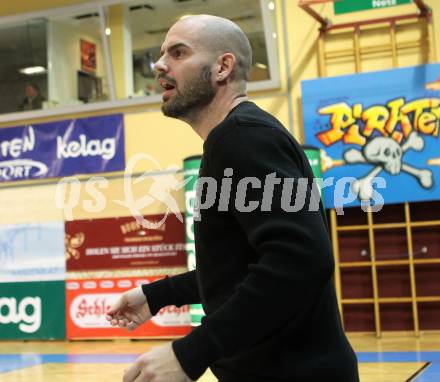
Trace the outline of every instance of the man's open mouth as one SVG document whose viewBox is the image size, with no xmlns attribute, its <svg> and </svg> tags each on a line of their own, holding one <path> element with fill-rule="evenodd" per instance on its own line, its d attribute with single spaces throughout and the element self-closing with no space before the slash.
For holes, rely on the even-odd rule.
<svg viewBox="0 0 440 382">
<path fill-rule="evenodd" d="M 160 86 L 165 90 L 165 91 L 174 89 L 175 87 L 175 85 L 168 81 L 164 79 L 159 79 Z"/>
<path fill-rule="evenodd" d="M 165 100 L 169 97 L 174 90 L 175 89 L 175 85 L 173 83 L 169 82 L 163 78 L 159 78 L 159 83 L 161 87 L 164 91 L 162 94 L 162 98 Z"/>
</svg>

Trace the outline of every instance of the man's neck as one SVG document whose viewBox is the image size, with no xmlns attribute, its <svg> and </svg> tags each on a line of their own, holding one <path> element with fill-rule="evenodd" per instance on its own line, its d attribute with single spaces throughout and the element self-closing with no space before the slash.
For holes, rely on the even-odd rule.
<svg viewBox="0 0 440 382">
<path fill-rule="evenodd" d="M 242 102 L 247 101 L 248 99 L 247 94 L 238 93 L 231 96 L 215 97 L 211 103 L 196 114 L 184 119 L 203 140 L 204 141 L 206 140 L 210 132 L 220 123 L 224 120 L 230 111 Z"/>
</svg>

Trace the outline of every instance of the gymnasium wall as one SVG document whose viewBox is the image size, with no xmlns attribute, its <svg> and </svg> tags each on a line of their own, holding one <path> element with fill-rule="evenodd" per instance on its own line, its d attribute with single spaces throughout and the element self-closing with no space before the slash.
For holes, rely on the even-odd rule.
<svg viewBox="0 0 440 382">
<path fill-rule="evenodd" d="M 142 160 L 137 163 L 134 170 L 139 175 L 145 172 L 155 172 L 140 183 L 135 183 L 135 179 L 130 180 L 134 200 L 138 200 L 145 195 L 155 176 L 162 177 L 163 170 L 180 169 L 184 158 L 202 152 L 202 141 L 184 122 L 164 117 L 160 110 L 160 103 L 139 106 L 121 107 L 112 110 L 87 112 L 8 123 L 0 123 L 0 128 L 42 122 L 120 112 L 124 114 L 126 164 L 139 153 L 150 155 L 154 160 Z M 297 6 L 297 0 L 276 0 L 277 32 L 281 83 L 280 88 L 250 93 L 250 97 L 260 106 L 277 117 L 296 137 L 300 142 L 304 142 L 301 101 L 301 81 L 319 77 L 318 58 L 318 23 Z M 57 222 L 62 225 L 65 218 L 64 212 L 56 205 L 57 178 L 37 182 L 3 184 L 0 188 L 0 225 Z M 87 189 L 87 177 L 82 177 L 78 202 L 72 211 L 73 220 L 78 220 L 122 217 L 131 215 L 131 210 L 117 202 L 126 199 L 123 173 L 106 173 L 105 177 L 109 182 L 99 189 L 104 205 L 96 212 L 84 207 L 96 201 Z M 111 48 L 117 98 L 121 99 L 131 92 L 125 78 L 131 78 L 131 58 L 125 56 L 124 44 L 129 43 L 124 35 L 124 12 L 122 6 L 110 6 L 109 23 L 112 30 Z M 313 6 L 323 17 L 327 17 L 338 23 L 403 14 L 417 12 L 414 4 L 374 11 L 353 13 L 342 16 L 334 16 L 332 3 Z M 42 0 L 38 2 L 17 0 L 13 2 L 0 2 L 0 17 L 88 2 L 77 0 Z M 382 70 L 393 68 L 391 52 L 368 56 L 362 60 L 362 71 Z M 425 63 L 432 54 L 425 49 L 412 49 L 399 53 L 397 66 L 401 67 Z M 328 63 L 327 69 L 329 76 L 345 75 L 356 72 L 353 56 Z M 420 24 L 398 28 L 397 41 L 422 40 L 427 32 Z M 326 49 L 331 50 L 352 47 L 353 39 L 351 32 L 333 34 L 327 39 Z M 384 43 L 389 37 L 388 29 L 361 32 L 361 46 L 370 46 Z M 58 50 L 69 44 L 65 41 L 74 39 L 63 26 L 53 23 L 51 28 Z M 156 215 L 165 213 L 166 204 L 156 201 L 141 209 L 143 215 Z M 440 5 L 437 0 L 424 0 L 433 8 L 435 36 L 440 36 Z M 171 194 L 182 212 L 186 207 L 182 190 Z M 127 272 L 109 270 L 104 277 L 127 277 Z M 65 71 L 77 71 L 77 62 L 66 61 Z M 63 92 L 63 73 L 60 72 L 55 91 Z M 68 277 L 70 283 L 76 283 L 71 277 L 93 277 L 98 279 L 103 275 L 85 276 L 81 272 Z M 164 274 L 183 270 L 179 269 L 158 270 Z M 436 56 L 440 59 L 440 47 L 436 45 Z M 102 65 L 103 59 L 98 59 L 98 65 Z M 65 98 L 72 98 L 71 94 L 66 94 Z M 64 197 L 69 198 L 72 189 Z M 401 242 L 401 234 L 396 240 Z"/>
<path fill-rule="evenodd" d="M 279 1 L 276 4 L 278 34 L 278 42 L 281 84 L 279 89 L 255 92 L 250 96 L 256 103 L 277 117 L 299 140 L 303 142 L 303 132 L 301 108 L 301 81 L 318 77 L 317 41 L 319 24 L 298 7 L 296 1 Z M 173 165 L 181 166 L 183 158 L 200 153 L 202 149 L 202 140 L 192 132 L 190 127 L 179 121 L 162 116 L 158 104 L 141 106 L 134 106 L 107 111 L 83 113 L 58 117 L 43 118 L 38 120 L 24 120 L 19 123 L 23 124 L 118 112 L 125 112 L 126 146 L 126 159 L 139 152 L 147 153 L 155 157 L 163 168 Z M 415 12 L 416 8 L 414 4 L 379 10 L 353 13 L 346 15 L 333 16 L 333 4 L 322 4 L 314 7 L 321 14 L 332 19 L 334 23 L 343 23 L 355 19 L 363 19 Z M 77 4 L 83 2 L 66 0 L 54 1 L 47 0 L 36 2 L 0 2 L 0 16 L 30 12 L 59 6 Z M 48 201 L 47 208 L 37 208 L 41 212 L 36 214 L 31 210 L 23 216 L 14 213 L 10 220 L 39 220 L 48 218 L 56 215 L 50 196 L 54 191 L 54 186 L 45 186 L 40 192 Z M 381 55 L 363 62 L 363 71 L 391 68 L 391 57 Z M 349 59 L 329 66 L 329 75 L 336 75 L 354 73 L 354 60 Z M 420 51 L 416 50 L 399 57 L 399 67 L 422 63 L 424 59 Z M 433 8 L 436 36 L 440 35 L 440 5 L 434 0 L 425 1 Z M 352 44 L 350 38 L 343 34 L 331 40 L 328 49 L 334 49 Z M 12 189 L 0 189 L 1 200 L 11 200 L 10 196 L 19 192 L 20 188 L 15 184 Z M 367 35 L 360 43 L 368 45 L 383 40 L 383 35 Z M 120 24 L 120 7 L 115 7 L 109 20 Z M 111 180 L 108 192 L 119 193 L 119 182 Z M 109 205 L 103 216 L 120 213 L 117 207 Z M 116 78 L 117 93 L 123 93 L 123 78 Z M 113 49 L 117 65 L 122 65 L 120 51 Z M 1 123 L 0 127 L 12 126 L 10 123 Z M 78 218 L 83 215 L 79 210 L 74 213 Z M 437 45 L 437 57 L 440 57 L 440 47 Z M 114 70 L 116 75 L 122 70 Z M 405 33 L 400 38 L 405 39 Z M 138 170 L 148 170 L 142 167 Z"/>
<path fill-rule="evenodd" d="M 300 81 L 305 79 L 316 78 L 318 74 L 317 51 L 318 30 L 319 24 L 298 7 L 296 0 L 286 1 L 276 0 L 276 7 L 278 26 L 278 42 L 280 54 L 280 65 L 281 87 L 272 91 L 264 91 L 253 94 L 254 97 L 263 98 L 265 107 L 281 119 L 286 125 L 298 138 L 302 137 L 302 123 L 300 105 Z M 332 3 L 313 6 L 320 14 L 331 19 L 336 23 L 352 22 L 354 17 L 358 20 L 415 12 L 416 7 L 412 4 L 372 11 L 366 11 L 334 16 Z M 83 3 L 88 2 L 81 0 L 44 0 L 37 2 L 29 2 L 21 0 L 13 2 L 1 2 L 0 7 L 0 17 Z M 391 66 L 390 57 L 381 56 L 364 64 L 364 71 L 383 69 Z M 436 35 L 440 37 L 440 4 L 434 0 L 424 0 L 432 8 Z M 110 18 L 111 28 L 117 31 L 121 24 L 121 12 L 118 6 L 111 6 Z M 420 52 L 413 52 L 403 57 L 399 64 L 401 66 L 407 66 L 420 62 Z M 333 75 L 350 73 L 354 71 L 353 59 L 339 64 Z M 290 120 L 283 120 L 283 112 L 285 107 L 289 107 Z M 334 47 L 347 43 L 346 39 L 340 38 L 333 42 Z M 369 36 L 370 40 L 365 42 L 383 41 L 383 36 Z M 122 78 L 116 78 L 116 87 L 121 93 L 123 88 L 121 84 Z M 123 108 L 127 111 L 140 109 L 136 107 Z M 440 57 L 440 47 L 437 45 L 437 57 Z M 123 71 L 114 69 L 115 75 Z M 283 107 L 280 106 L 285 102 L 288 104 Z M 290 81 L 286 80 L 288 73 Z M 120 62 L 116 65 L 124 66 Z M 275 99 L 281 97 L 283 101 Z M 141 109 L 151 108 L 148 106 Z M 4 122 L 0 126 L 5 126 Z"/>
<path fill-rule="evenodd" d="M 277 89 L 251 93 L 251 98 L 262 107 L 276 116 L 299 140 L 303 142 L 303 131 L 301 109 L 301 80 L 318 77 L 317 45 L 319 24 L 297 6 L 297 1 L 283 1 L 277 0 L 276 4 L 281 87 Z M 183 158 L 200 153 L 202 149 L 202 140 L 192 132 L 190 127 L 181 122 L 162 116 L 159 104 L 119 108 L 110 112 L 125 112 L 126 160 L 138 152 L 147 153 L 155 157 L 163 169 L 171 165 L 181 166 Z M 57 220 L 63 215 L 54 205 L 55 184 L 39 185 L 33 183 L 25 186 L 14 185 L 0 188 L 0 209 L 12 212 L 2 215 L 1 219 L 11 224 L 15 222 Z M 322 16 L 331 18 L 336 23 L 348 22 L 355 19 L 364 19 L 415 12 L 416 8 L 414 4 L 367 12 L 360 12 L 334 17 L 332 4 L 322 4 L 314 7 Z M 30 2 L 21 0 L 13 2 L 0 2 L 0 16 L 10 15 L 81 3 L 86 1 L 68 0 Z M 363 62 L 363 71 L 391 68 L 391 58 L 382 55 Z M 352 58 L 328 66 L 330 75 L 348 74 L 355 72 Z M 399 67 L 423 63 L 423 54 L 418 49 L 399 57 Z M 24 120 L 13 125 L 33 123 L 59 119 L 105 114 L 111 111 L 99 111 L 32 120 Z M 115 174 L 115 178 L 110 179 L 108 188 L 101 191 L 110 196 L 122 193 L 120 174 Z M 440 4 L 435 0 L 425 0 L 433 9 L 434 16 L 435 34 L 440 36 Z M 110 203 L 103 212 L 94 214 L 93 217 L 118 216 L 128 214 L 119 207 Z M 333 49 L 351 43 L 350 36 L 346 34 L 333 38 L 328 47 Z M 383 40 L 384 35 L 372 34 L 364 36 L 362 43 L 368 45 Z M 75 220 L 91 216 L 79 208 L 73 212 Z M 117 9 L 111 12 L 110 22 L 120 23 Z M 122 85 L 123 79 L 118 77 L 115 82 L 119 93 L 123 92 Z M 139 165 L 138 171 L 148 170 L 148 164 Z M 145 213 L 163 212 L 155 209 L 150 211 L 146 209 Z M 11 126 L 11 123 L 1 123 L 0 127 Z M 23 209 L 23 200 L 31 207 Z M 437 45 L 437 57 L 440 57 L 440 47 Z M 402 33 L 401 39 L 405 38 L 409 31 Z M 89 198 L 86 194 L 81 194 L 81 198 Z M 414 33 L 420 33 L 416 28 Z M 114 72 L 119 74 L 121 69 Z M 119 62 L 120 68 L 124 64 Z"/>
</svg>

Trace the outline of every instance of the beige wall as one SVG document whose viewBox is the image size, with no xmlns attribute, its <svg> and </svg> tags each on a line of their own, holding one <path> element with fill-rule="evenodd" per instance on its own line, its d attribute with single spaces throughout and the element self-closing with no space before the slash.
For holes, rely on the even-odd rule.
<svg viewBox="0 0 440 382">
<path fill-rule="evenodd" d="M 280 118 L 287 128 L 293 132 L 298 139 L 302 140 L 301 103 L 301 98 L 300 86 L 301 80 L 315 78 L 319 75 L 318 70 L 317 45 L 319 24 L 297 6 L 298 0 L 275 0 L 277 7 L 279 58 L 280 65 L 281 87 L 270 91 L 259 92 L 251 95 L 265 105 L 268 111 L 273 113 Z M 312 7 L 322 15 L 331 19 L 336 24 L 359 20 L 411 13 L 415 13 L 418 9 L 413 4 L 372 11 L 359 12 L 336 16 L 333 13 L 333 5 L 330 3 L 316 5 Z M 122 27 L 122 11 L 117 7 L 111 7 L 110 19 L 112 30 L 115 34 L 111 38 L 112 44 L 113 56 L 120 59 L 115 60 L 114 71 L 116 78 L 116 87 L 119 98 L 124 95 L 123 77 L 122 73 L 124 68 L 120 52 L 124 45 Z M 14 2 L 0 2 L 0 16 L 29 12 L 87 2 L 82 0 L 41 0 L 37 2 L 31 2 L 23 0 L 18 0 Z M 363 62 L 363 71 L 379 70 L 391 67 L 391 59 L 382 55 Z M 336 65 L 329 65 L 329 75 L 340 75 L 354 72 L 354 65 L 353 60 L 345 60 Z M 399 66 L 406 66 L 422 63 L 420 51 L 409 51 L 400 55 Z M 433 10 L 435 35 L 440 36 L 440 4 L 435 0 L 424 0 Z M 328 43 L 328 48 L 349 47 L 353 44 L 349 32 L 347 35 L 334 38 Z M 374 35 L 363 32 L 362 45 L 368 45 L 383 41 L 384 37 L 381 33 Z M 149 106 L 124 108 L 116 111 L 137 112 L 147 109 L 158 109 L 158 104 Z M 415 28 L 407 32 L 399 33 L 398 37 L 404 39 L 408 37 L 414 38 L 420 31 Z M 436 46 L 437 57 L 440 57 L 440 46 Z M 286 107 L 279 108 L 287 101 Z M 0 122 L 0 127 L 8 125 Z M 96 112 L 92 114 L 102 114 L 102 112 Z"/>
<path fill-rule="evenodd" d="M 112 60 L 114 79 L 115 77 L 115 90 L 117 99 L 124 99 L 128 96 L 126 76 L 122 74 L 131 69 L 127 64 L 126 56 L 127 54 L 127 49 L 125 48 L 126 36 L 127 31 L 125 27 L 126 19 L 125 21 L 126 15 L 123 5 L 115 5 L 110 7 L 108 16 L 111 33 L 109 41 Z M 131 67 L 131 57 L 129 57 L 130 65 Z"/>
<path fill-rule="evenodd" d="M 277 0 L 278 35 L 281 88 L 250 94 L 256 103 L 279 118 L 284 125 L 301 141 L 303 136 L 301 109 L 301 80 L 319 77 L 317 47 L 319 24 L 298 7 L 296 0 Z M 185 123 L 164 117 L 157 104 L 110 110 L 125 113 L 126 145 L 126 159 L 128 160 L 135 154 L 141 152 L 151 155 L 158 161 L 162 170 L 171 165 L 181 166 L 184 157 L 202 152 L 202 142 Z M 9 223 L 57 219 L 62 215 L 53 203 L 56 185 L 0 189 L 0 206 L 7 214 L 2 213 L 2 221 Z M 85 218 L 129 215 L 128 210 L 115 204 L 110 200 L 123 198 L 123 181 L 111 179 L 106 189 L 102 190 L 107 200 L 107 205 L 101 212 L 91 213 L 82 209 L 83 201 L 91 197 L 84 192 L 83 184 L 78 207 L 74 209 L 74 218 Z M 416 12 L 415 4 L 368 12 L 360 12 L 342 16 L 334 16 L 332 4 L 322 4 L 314 6 L 321 14 L 332 19 L 335 24 L 360 19 L 364 19 Z M 57 1 L 44 0 L 37 2 L 18 0 L 14 2 L 0 2 L 0 16 L 84 2 L 63 0 Z M 362 61 L 362 71 L 387 69 L 393 66 L 390 56 L 381 54 Z M 354 59 L 346 59 L 328 66 L 329 75 L 354 73 Z M 418 49 L 399 55 L 399 66 L 415 65 L 427 60 Z M 352 44 L 352 34 L 346 33 L 331 38 L 327 45 L 327 49 L 351 48 Z M 383 43 L 388 36 L 387 32 L 362 32 L 361 45 L 365 46 Z M 436 35 L 440 37 L 440 5 L 437 0 L 425 0 L 433 8 Z M 421 37 L 420 27 L 398 32 L 399 42 Z M 121 11 L 114 13 L 110 19 L 116 21 L 115 30 L 119 35 L 119 43 L 111 47 L 115 50 L 123 46 L 121 27 Z M 152 162 L 142 161 L 137 168 L 138 172 L 152 170 Z M 151 205 L 142 212 L 162 212 L 163 205 Z M 122 77 L 117 75 L 116 84 L 119 94 L 123 93 Z M 137 186 L 135 192 L 140 196 L 148 188 L 148 184 L 143 187 Z M 123 64 L 120 60 L 115 66 L 115 73 L 119 73 Z M 26 209 L 21 205 L 20 200 L 28 200 Z M 178 199 L 179 206 L 183 209 L 183 201 L 180 195 Z M 440 58 L 440 47 L 436 46 L 436 54 Z M 105 114 L 105 112 L 93 112 L 93 115 Z M 91 114 L 82 113 L 75 116 L 86 116 Z M 67 114 L 64 118 L 75 117 Z M 44 118 L 45 121 L 57 118 Z M 38 122 L 34 120 L 22 123 Z M 31 200 L 37 200 L 36 205 Z"/>
<path fill-rule="evenodd" d="M 22 0 L 15 1 L 0 1 L 0 16 L 7 16 L 29 12 L 34 12 L 43 10 L 47 9 L 51 9 L 63 6 L 67 6 L 90 2 L 87 0 L 40 0 L 36 1 Z"/>
<path fill-rule="evenodd" d="M 39 185 L 31 187 L 22 187 L 0 188 L 0 208 L 2 212 L 0 215 L 0 225 L 37 222 L 40 221 L 59 221 L 63 219 L 63 210 L 57 209 L 54 202 L 55 198 L 55 188 L 51 185 Z"/>
</svg>

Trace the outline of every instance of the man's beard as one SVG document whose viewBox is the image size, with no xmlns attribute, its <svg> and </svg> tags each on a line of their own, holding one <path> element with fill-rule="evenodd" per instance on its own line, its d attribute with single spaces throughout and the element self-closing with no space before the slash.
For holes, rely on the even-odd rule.
<svg viewBox="0 0 440 382">
<path fill-rule="evenodd" d="M 195 115 L 207 105 L 211 102 L 215 95 L 215 90 L 212 84 L 211 74 L 211 70 L 208 65 L 204 65 L 199 72 L 186 81 L 182 92 L 179 92 L 176 86 L 176 94 L 167 101 L 162 104 L 162 111 L 165 116 L 175 118 L 190 117 Z"/>
</svg>

